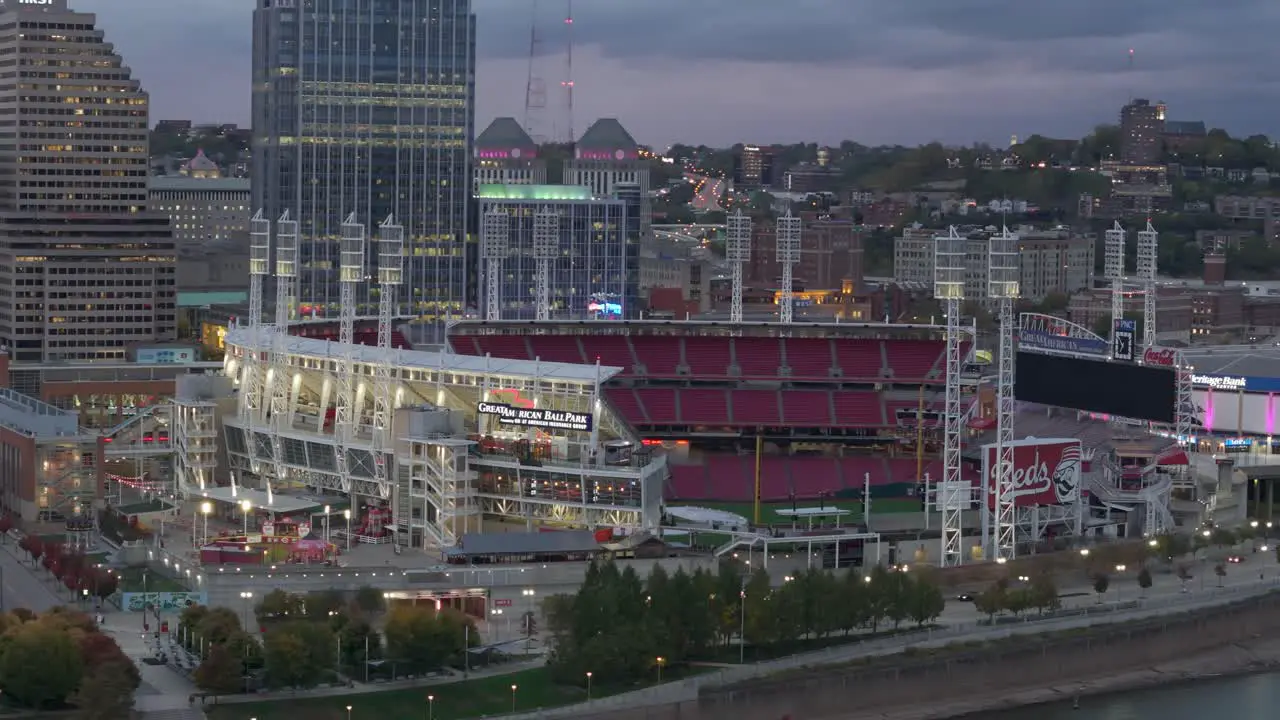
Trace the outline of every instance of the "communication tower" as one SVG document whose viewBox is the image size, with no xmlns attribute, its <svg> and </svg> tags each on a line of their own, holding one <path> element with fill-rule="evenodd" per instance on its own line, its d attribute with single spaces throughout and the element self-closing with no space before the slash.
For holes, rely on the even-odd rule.
<svg viewBox="0 0 1280 720">
<path fill-rule="evenodd" d="M 560 216 L 547 206 L 534 215 L 533 238 L 533 252 L 536 263 L 536 289 L 535 296 L 537 320 L 550 320 L 551 300 L 552 261 L 560 254 Z"/>
<path fill-rule="evenodd" d="M 994 522 L 994 560 L 1012 560 L 1016 554 L 1017 532 L 1017 513 L 1013 471 L 1014 411 L 1014 335 L 1015 329 L 1014 306 L 1020 295 L 1020 265 L 1018 251 L 1018 236 L 1005 227 L 990 239 L 988 258 L 988 296 L 996 305 L 999 326 L 998 359 L 996 464 L 995 469 L 996 502 Z M 987 503 L 986 477 L 982 481 L 981 502 Z M 948 388 L 952 384 L 948 376 Z"/>
<path fill-rule="evenodd" d="M 396 385 L 392 372 L 393 358 L 392 333 L 399 288 L 403 281 L 404 228 L 394 222 L 393 216 L 388 216 L 379 227 L 377 255 L 379 292 L 378 346 L 381 356 L 375 367 L 375 381 L 373 427 L 374 452 L 373 459 L 377 495 L 384 499 L 390 498 L 392 485 L 387 460 L 389 453 L 393 452 L 393 442 L 390 436 L 395 402 Z"/>
<path fill-rule="evenodd" d="M 739 209 L 726 218 L 726 259 L 731 264 L 732 280 L 732 289 L 730 319 L 730 323 L 741 323 L 743 319 L 743 279 L 744 265 L 750 261 L 751 249 L 752 222 L 750 217 L 745 215 Z"/>
<path fill-rule="evenodd" d="M 538 31 L 539 0 L 531 0 L 531 15 L 526 91 L 523 122 L 526 133 L 539 142 L 544 138 L 536 129 L 541 122 L 543 113 L 546 107 L 546 89 L 545 80 L 536 74 L 537 57 L 542 40 Z"/>
<path fill-rule="evenodd" d="M 485 319 L 493 321 L 501 319 L 501 284 L 502 266 L 510 251 L 510 217 L 505 211 L 492 210 L 483 214 L 481 228 L 481 252 L 485 265 L 484 269 L 486 284 Z"/>
<path fill-rule="evenodd" d="M 1104 260 L 1104 277 L 1111 282 L 1111 328 L 1109 338 L 1111 348 L 1116 348 L 1116 321 L 1123 318 L 1123 302 L 1125 239 L 1125 231 L 1117 221 L 1112 229 L 1105 231 Z"/>
<path fill-rule="evenodd" d="M 780 323 L 789 324 L 793 321 L 793 267 L 800 260 L 802 225 L 801 218 L 793 216 L 789 208 L 787 213 L 777 221 L 777 245 L 776 249 L 777 261 L 781 266 L 782 271 L 781 290 L 779 299 L 780 309 Z"/>
<path fill-rule="evenodd" d="M 336 400 L 334 428 L 338 473 L 342 491 L 355 495 L 351 479 L 350 444 L 360 420 L 360 410 L 356 404 L 354 324 L 356 312 L 356 291 L 364 276 L 366 229 L 357 219 L 353 211 L 342 224 L 340 231 L 340 288 L 339 341 L 337 364 L 338 395 Z"/>
<path fill-rule="evenodd" d="M 942 306 L 946 320 L 946 377 L 944 425 L 943 475 L 940 487 L 942 499 L 939 503 L 942 514 L 941 563 L 944 567 L 960 565 L 963 559 L 961 542 L 962 524 L 962 511 L 968 503 L 959 502 L 955 492 L 961 482 L 960 451 L 962 415 L 960 397 L 960 377 L 963 331 L 960 319 L 961 307 L 965 297 L 965 262 L 967 241 L 951 226 L 947 235 L 935 238 L 934 296 Z"/>
<path fill-rule="evenodd" d="M 576 138 L 574 134 L 574 95 L 575 85 L 573 67 L 574 31 L 573 4 L 572 0 L 567 0 L 566 16 L 564 22 L 566 34 L 566 78 L 562 83 L 566 97 L 566 103 L 567 143 L 573 143 Z"/>
<path fill-rule="evenodd" d="M 1158 233 L 1149 220 L 1144 231 L 1137 232 L 1136 255 L 1136 275 L 1143 288 L 1144 298 L 1143 321 L 1143 350 L 1156 346 L 1156 279 L 1158 259 Z"/>
</svg>

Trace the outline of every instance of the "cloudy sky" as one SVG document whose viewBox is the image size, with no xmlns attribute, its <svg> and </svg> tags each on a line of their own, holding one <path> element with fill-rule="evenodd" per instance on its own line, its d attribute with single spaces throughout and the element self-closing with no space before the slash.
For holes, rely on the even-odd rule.
<svg viewBox="0 0 1280 720">
<path fill-rule="evenodd" d="M 1280 47 L 1274 40 L 1280 28 L 1280 4 L 1268 0 L 708 0 L 576 0 L 575 9 L 576 129 L 601 116 L 617 116 L 640 142 L 661 146 L 675 141 L 712 144 L 855 140 L 866 143 L 1005 142 L 1011 134 L 1080 137 L 1098 122 L 1114 121 L 1120 106 L 1133 94 L 1166 100 L 1172 119 L 1201 119 L 1237 134 L 1280 133 Z M 69 0 L 75 8 L 99 13 L 100 21 L 152 95 L 154 117 L 247 123 L 252 0 Z M 482 126 L 496 115 L 523 115 L 531 12 L 531 0 L 473 0 L 478 20 L 478 123 Z M 567 122 L 559 85 L 564 73 L 562 19 L 567 0 L 540 0 L 544 56 L 535 63 L 549 90 L 541 121 L 544 134 L 563 133 Z M 1132 70 L 1127 59 L 1130 47 L 1136 52 Z"/>
</svg>

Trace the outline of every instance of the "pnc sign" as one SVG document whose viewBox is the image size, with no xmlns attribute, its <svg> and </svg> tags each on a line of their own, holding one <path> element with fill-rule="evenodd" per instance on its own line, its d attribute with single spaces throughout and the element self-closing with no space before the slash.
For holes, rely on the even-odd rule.
<svg viewBox="0 0 1280 720">
<path fill-rule="evenodd" d="M 1079 500 L 1083 457 L 1080 439 L 1042 439 L 1036 438 L 1012 442 L 1012 486 L 1010 490 L 1017 507 L 1072 504 Z M 988 508 L 995 510 L 998 496 L 997 479 L 998 457 L 996 444 L 988 444 L 983 447 L 983 472 Z"/>
<path fill-rule="evenodd" d="M 1144 353 L 1143 358 L 1143 364 L 1167 367 L 1174 367 L 1176 354 L 1174 350 L 1166 348 L 1149 347 Z"/>
</svg>

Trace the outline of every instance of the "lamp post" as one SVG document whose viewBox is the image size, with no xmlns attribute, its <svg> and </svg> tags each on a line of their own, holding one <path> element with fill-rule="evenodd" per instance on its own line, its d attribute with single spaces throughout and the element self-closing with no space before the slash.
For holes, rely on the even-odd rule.
<svg viewBox="0 0 1280 720">
<path fill-rule="evenodd" d="M 343 514 L 344 518 L 346 521 L 346 549 L 349 553 L 351 546 L 351 528 L 350 524 L 351 516 L 351 509 L 344 509 Z"/>
<path fill-rule="evenodd" d="M 329 516 L 331 512 L 331 507 L 328 505 L 324 505 L 324 538 L 327 543 L 329 540 Z"/>
<path fill-rule="evenodd" d="M 351 720 L 351 717 L 353 706 L 349 705 L 346 708 L 347 716 L 347 720 Z"/>
<path fill-rule="evenodd" d="M 252 510 L 252 503 L 247 498 L 241 502 L 242 517 L 243 521 L 244 533 L 247 539 L 249 527 L 249 516 Z"/>
<path fill-rule="evenodd" d="M 203 515 L 203 541 L 199 544 L 204 545 L 208 543 L 208 520 L 213 508 L 211 502 L 206 501 L 202 503 L 200 508 Z"/>
<path fill-rule="evenodd" d="M 511 687 L 512 699 L 512 713 L 516 712 L 517 700 L 517 695 L 518 685 L 512 683 Z"/>
<path fill-rule="evenodd" d="M 745 664 L 745 602 L 746 598 L 745 583 L 740 591 L 740 635 L 739 639 L 740 651 L 740 655 L 739 660 L 740 664 Z"/>
<path fill-rule="evenodd" d="M 593 672 L 587 671 L 585 674 L 586 678 L 587 698 L 587 702 L 590 703 L 592 699 L 592 684 Z"/>
<path fill-rule="evenodd" d="M 254 594 L 249 591 L 244 591 L 239 593 L 244 605 L 244 626 L 247 632 L 248 631 L 249 625 L 249 608 Z"/>
<path fill-rule="evenodd" d="M 1125 572 L 1127 568 L 1125 564 L 1117 564 L 1115 567 L 1117 574 L 1121 574 Z M 1120 600 L 1120 596 L 1122 593 L 1122 589 L 1117 585 L 1117 602 L 1121 601 Z"/>
<path fill-rule="evenodd" d="M 427 697 L 428 705 L 429 707 L 428 720 L 434 720 L 434 702 L 435 696 L 429 694 Z"/>
<path fill-rule="evenodd" d="M 656 658 L 657 670 L 657 680 L 660 685 L 662 681 L 662 671 L 666 661 L 665 657 L 659 656 Z"/>
</svg>

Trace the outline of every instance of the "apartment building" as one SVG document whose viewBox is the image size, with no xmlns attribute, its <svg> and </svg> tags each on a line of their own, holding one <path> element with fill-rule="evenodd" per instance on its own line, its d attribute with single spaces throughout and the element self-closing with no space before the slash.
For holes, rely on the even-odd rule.
<svg viewBox="0 0 1280 720">
<path fill-rule="evenodd" d="M 150 206 L 153 211 L 165 214 L 169 218 L 175 243 L 179 249 L 229 242 L 242 244 L 247 248 L 249 227 L 251 186 L 248 178 L 205 178 L 186 176 L 155 176 L 150 179 Z"/>
</svg>

